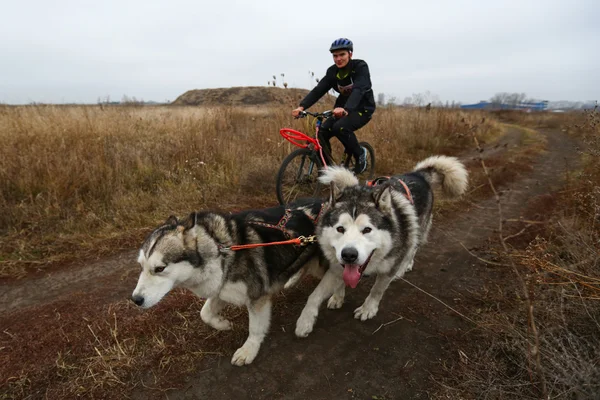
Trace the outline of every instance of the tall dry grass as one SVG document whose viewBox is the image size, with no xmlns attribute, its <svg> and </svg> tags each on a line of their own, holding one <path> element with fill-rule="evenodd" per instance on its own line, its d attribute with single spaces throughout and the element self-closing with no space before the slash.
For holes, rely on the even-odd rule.
<svg viewBox="0 0 600 400">
<path fill-rule="evenodd" d="M 306 120 L 293 121 L 287 108 L 242 108 L 62 106 L 2 106 L 0 110 L 0 220 L 0 276 L 22 276 L 26 266 L 41 266 L 89 254 L 101 254 L 135 246 L 147 230 L 170 214 L 182 215 L 194 210 L 209 208 L 231 209 L 275 204 L 275 176 L 281 161 L 294 147 L 279 136 L 279 128 L 288 126 L 307 131 L 311 128 Z M 372 122 L 358 132 L 359 139 L 368 141 L 375 147 L 378 173 L 392 173 L 410 168 L 419 158 L 438 153 L 454 154 L 470 144 L 463 123 L 481 120 L 481 114 L 441 109 L 434 110 L 389 108 L 377 110 Z M 499 124 L 489 120 L 478 126 L 480 137 L 491 136 L 500 132 Z"/>
</svg>

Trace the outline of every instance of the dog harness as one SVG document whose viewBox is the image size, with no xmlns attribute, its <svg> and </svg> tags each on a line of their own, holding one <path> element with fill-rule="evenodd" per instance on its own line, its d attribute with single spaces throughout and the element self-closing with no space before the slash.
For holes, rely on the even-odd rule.
<svg viewBox="0 0 600 400">
<path fill-rule="evenodd" d="M 280 230 L 284 235 L 287 239 L 291 239 L 292 236 L 286 228 L 287 224 L 292 216 L 292 209 L 286 209 L 284 214 L 282 218 L 275 224 L 271 224 L 260 221 L 246 221 L 250 224 L 263 226 L 269 228 Z M 310 215 L 306 214 L 308 218 L 312 220 L 313 224 L 316 226 L 320 218 L 324 212 L 326 208 L 322 203 L 319 212 L 315 218 L 312 218 Z"/>
<path fill-rule="evenodd" d="M 260 221 L 246 221 L 250 224 L 262 226 L 269 228 L 274 229 L 281 231 L 288 240 L 292 238 L 289 232 L 286 228 L 288 222 L 292 215 L 291 209 L 286 209 L 284 214 L 277 224 L 271 224 Z"/>
<path fill-rule="evenodd" d="M 405 191 L 404 196 L 408 199 L 410 203 L 414 205 L 414 201 L 411 192 L 409 188 L 404 181 L 398 178 L 395 178 L 403 187 Z M 370 181 L 367 181 L 367 186 L 372 187 L 377 186 L 381 184 L 386 181 L 390 180 L 392 178 L 389 176 L 385 176 L 383 177 L 379 177 Z"/>
<path fill-rule="evenodd" d="M 294 244 L 304 246 L 318 242 L 315 235 L 307 236 L 300 236 L 294 239 L 286 228 L 287 224 L 292 216 L 292 209 L 286 209 L 284 214 L 280 220 L 275 225 L 260 221 L 247 221 L 248 224 L 257 225 L 278 230 L 283 233 L 287 240 L 267 243 L 256 243 L 244 245 L 234 245 L 227 247 L 219 246 L 219 250 L 230 250 L 234 251 L 238 250 L 269 246 L 273 245 Z M 321 204 L 319 212 L 314 219 L 307 214 L 308 218 L 312 220 L 315 226 L 317 225 L 318 221 L 326 209 L 325 204 Z"/>
</svg>

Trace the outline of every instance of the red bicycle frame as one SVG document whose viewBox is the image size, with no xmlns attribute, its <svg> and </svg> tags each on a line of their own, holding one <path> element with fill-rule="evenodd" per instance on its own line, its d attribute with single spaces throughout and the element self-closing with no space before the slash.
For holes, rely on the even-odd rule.
<svg viewBox="0 0 600 400">
<path fill-rule="evenodd" d="M 302 132 L 289 128 L 284 128 L 280 130 L 280 135 L 293 144 L 298 147 L 303 148 L 308 148 L 312 143 L 314 149 L 318 151 L 322 162 L 325 169 L 327 169 L 327 164 L 323 155 L 323 149 L 318 140 L 318 134 L 321 123 L 321 119 L 317 119 L 316 123 L 315 134 L 315 138 L 311 137 L 307 135 Z M 309 114 L 315 116 L 318 114 L 311 114 L 304 111 L 304 115 Z M 300 141 L 309 142 L 307 143 L 300 143 Z"/>
<path fill-rule="evenodd" d="M 321 146 L 317 139 L 311 137 L 299 131 L 289 128 L 284 128 L 280 130 L 280 135 L 284 137 L 288 141 L 296 146 L 303 148 L 308 148 L 309 144 L 300 143 L 297 141 L 303 141 L 308 142 L 313 144 L 315 149 L 320 150 Z"/>
</svg>

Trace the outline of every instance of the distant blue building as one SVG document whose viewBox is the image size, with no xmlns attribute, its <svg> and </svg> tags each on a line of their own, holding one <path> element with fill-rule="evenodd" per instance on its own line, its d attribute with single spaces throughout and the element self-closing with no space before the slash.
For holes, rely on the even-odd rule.
<svg viewBox="0 0 600 400">
<path fill-rule="evenodd" d="M 526 102 L 520 103 L 516 105 L 502 104 L 498 105 L 487 101 L 482 101 L 476 104 L 464 105 L 459 106 L 463 109 L 474 109 L 497 110 L 501 109 L 504 110 L 514 110 L 537 111 L 545 111 L 548 107 L 548 101 L 532 102 Z"/>
<path fill-rule="evenodd" d="M 484 101 L 480 101 L 479 103 L 467 105 L 461 105 L 460 108 L 465 109 L 490 109 L 492 108 L 492 104 L 490 102 Z"/>
</svg>

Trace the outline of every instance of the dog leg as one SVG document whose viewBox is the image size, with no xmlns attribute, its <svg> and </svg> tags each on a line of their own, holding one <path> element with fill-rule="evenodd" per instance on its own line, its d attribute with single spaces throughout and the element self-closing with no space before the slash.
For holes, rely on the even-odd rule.
<svg viewBox="0 0 600 400">
<path fill-rule="evenodd" d="M 412 271 L 414 263 L 414 259 L 412 259 L 407 267 L 405 272 L 409 272 Z M 397 274 L 398 278 L 400 278 L 403 276 L 398 276 Z"/>
<path fill-rule="evenodd" d="M 290 288 L 296 285 L 304 276 L 306 272 L 304 269 L 302 269 L 295 274 L 286 282 L 284 286 L 284 290 L 288 290 Z"/>
<path fill-rule="evenodd" d="M 325 267 L 321 265 L 319 259 L 316 257 L 314 257 L 306 263 L 303 267 L 286 282 L 284 286 L 284 291 L 294 286 L 307 274 L 312 276 L 318 279 L 322 278 L 325 272 Z"/>
<path fill-rule="evenodd" d="M 365 321 L 376 316 L 381 298 L 395 275 L 392 274 L 378 274 L 375 282 L 368 296 L 362 305 L 353 312 L 356 319 L 360 319 L 361 321 Z"/>
<path fill-rule="evenodd" d="M 328 301 L 327 306 L 329 309 L 338 309 L 342 307 L 344 301 L 345 293 L 345 286 L 342 282 L 339 286 L 334 292 L 334 294 L 330 297 Z"/>
<path fill-rule="evenodd" d="M 312 332 L 318 314 L 319 308 L 322 303 L 326 298 L 330 297 L 339 285 L 342 284 L 340 275 L 341 269 L 336 274 L 331 267 L 326 273 L 315 289 L 310 295 L 301 315 L 297 321 L 295 333 L 297 337 L 305 337 Z"/>
<path fill-rule="evenodd" d="M 402 268 L 394 275 L 398 278 L 399 278 L 403 277 L 406 272 L 408 272 L 412 271 L 414 263 L 414 258 L 416 254 L 417 249 L 415 246 L 415 249 L 409 252 L 402 266 L 404 267 L 405 265 L 405 268 L 400 267 Z"/>
<path fill-rule="evenodd" d="M 412 271 L 414 263 L 414 259 L 417 251 L 418 251 L 418 246 L 416 246 L 411 250 L 410 250 L 402 262 L 399 269 L 396 271 L 394 275 L 394 279 L 398 279 L 403 277 L 406 272 L 408 272 Z"/>
<path fill-rule="evenodd" d="M 206 300 L 201 310 L 200 315 L 202 320 L 208 325 L 218 330 L 228 330 L 232 329 L 232 323 L 228 320 L 220 316 L 219 313 L 224 307 L 226 303 L 217 297 L 213 297 Z"/>
<path fill-rule="evenodd" d="M 256 356 L 265 337 L 269 330 L 271 315 L 271 300 L 269 296 L 264 296 L 258 300 L 250 303 L 248 306 L 249 320 L 249 335 L 243 346 L 238 349 L 234 354 L 231 363 L 238 366 L 246 365 L 252 363 Z"/>
</svg>

